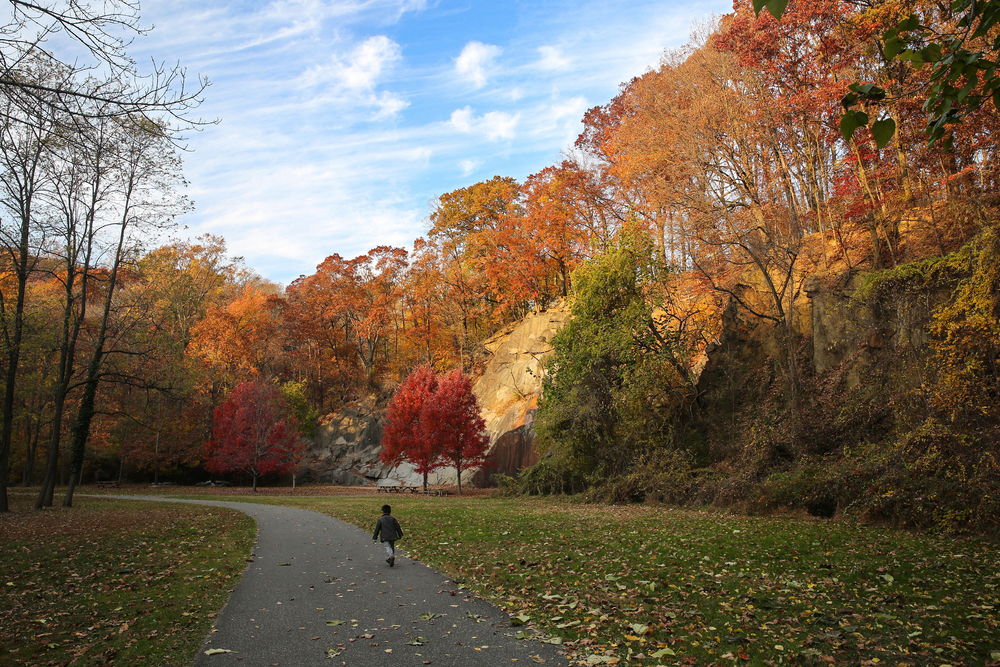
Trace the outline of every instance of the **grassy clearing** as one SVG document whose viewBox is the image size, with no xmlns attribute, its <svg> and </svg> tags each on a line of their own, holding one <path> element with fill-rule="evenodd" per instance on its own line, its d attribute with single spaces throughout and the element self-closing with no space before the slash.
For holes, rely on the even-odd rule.
<svg viewBox="0 0 1000 667">
<path fill-rule="evenodd" d="M 106 500 L 77 497 L 74 508 L 31 512 L 34 495 L 11 495 L 13 512 L 0 516 L 0 665 L 93 665 L 97 664 L 189 666 L 215 616 L 244 569 L 255 534 L 255 523 L 246 515 L 226 509 Z"/>
<path fill-rule="evenodd" d="M 922 536 L 829 522 L 739 517 L 724 514 L 642 506 L 619 507 L 587 506 L 563 500 L 423 498 L 392 498 L 391 503 L 406 532 L 405 550 L 444 571 L 525 621 L 525 629 L 560 638 L 570 652 L 589 664 L 694 665 L 1000 665 L 1000 555 L 994 542 Z M 263 498 L 259 501 L 315 509 L 367 528 L 372 527 L 384 498 Z"/>
</svg>

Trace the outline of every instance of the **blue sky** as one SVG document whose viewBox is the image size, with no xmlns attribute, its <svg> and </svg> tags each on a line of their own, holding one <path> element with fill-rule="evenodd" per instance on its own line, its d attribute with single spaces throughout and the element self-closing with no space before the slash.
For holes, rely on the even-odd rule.
<svg viewBox="0 0 1000 667">
<path fill-rule="evenodd" d="M 156 28 L 131 46 L 137 60 L 181 61 L 191 75 L 200 74 L 212 80 L 199 114 L 221 122 L 189 135 L 185 172 L 196 210 L 184 218 L 184 236 L 212 233 L 226 237 L 230 251 L 267 278 L 287 284 L 335 252 L 351 258 L 379 245 L 409 246 L 426 232 L 426 219 L 435 196 L 500 174 L 521 179 L 557 161 L 578 135 L 584 110 L 611 100 L 622 83 L 656 65 L 664 49 L 684 45 L 694 24 L 730 10 L 731 1 L 465 2 L 422 0 L 277 0 L 273 2 L 198 0 L 143 0 L 142 21 Z"/>
</svg>

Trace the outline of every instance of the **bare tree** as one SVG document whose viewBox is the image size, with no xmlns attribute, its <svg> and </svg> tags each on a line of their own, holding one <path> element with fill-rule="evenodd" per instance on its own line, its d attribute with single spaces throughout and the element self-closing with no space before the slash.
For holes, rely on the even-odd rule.
<svg viewBox="0 0 1000 667">
<path fill-rule="evenodd" d="M 13 406 L 23 336 L 25 287 L 38 259 L 48 255 L 60 262 L 65 297 L 49 456 L 40 504 L 51 504 L 62 414 L 73 380 L 76 347 L 87 311 L 88 288 L 93 287 L 93 268 L 107 261 L 99 255 L 102 239 L 108 232 L 100 216 L 108 197 L 122 198 L 121 191 L 110 195 L 105 189 L 111 185 L 102 173 L 110 168 L 108 137 L 95 141 L 95 134 L 109 131 L 108 120 L 117 119 L 119 130 L 127 125 L 145 128 L 167 143 L 182 141 L 181 132 L 204 123 L 190 114 L 199 105 L 208 81 L 198 76 L 191 87 L 184 67 L 153 62 L 143 71 L 127 51 L 134 38 L 147 32 L 140 22 L 138 0 L 107 0 L 92 4 L 76 0 L 10 0 L 10 15 L 0 26 L 0 133 L 3 146 L 1 195 L 5 201 L 0 238 L 18 289 L 0 298 L 0 322 L 6 360 L 2 436 L 0 440 L 0 512 L 8 510 L 6 489 L 12 437 Z M 56 214 L 43 222 L 37 215 L 40 182 L 53 187 L 46 197 Z M 54 223 L 60 242 L 44 248 L 49 224 Z M 71 52 L 70 60 L 56 56 L 54 45 Z"/>
<path fill-rule="evenodd" d="M 44 242 L 44 232 L 36 223 L 36 209 L 44 198 L 51 179 L 51 171 L 47 162 L 50 158 L 47 145 L 53 141 L 56 123 L 41 119 L 35 123 L 13 123 L 8 120 L 14 115 L 23 115 L 7 100 L 0 99 L 0 104 L 4 104 L 0 127 L 0 242 L 4 262 L 16 280 L 13 300 L 0 291 L 0 333 L 3 341 L 6 365 L 4 379 L 2 439 L 0 443 L 0 512 L 8 511 L 6 489 L 14 416 L 15 390 L 24 333 L 26 287 L 40 255 L 39 250 Z"/>
<path fill-rule="evenodd" d="M 79 117 L 143 115 L 148 117 L 167 116 L 179 122 L 180 126 L 201 123 L 187 114 L 199 105 L 208 80 L 197 76 L 193 86 L 188 86 L 187 71 L 178 64 L 171 66 L 153 62 L 149 71 L 143 73 L 127 51 L 134 37 L 148 32 L 140 23 L 139 4 L 136 0 L 107 0 L 94 6 L 76 0 L 27 2 L 23 0 L 8 0 L 12 9 L 9 21 L 0 27 L 0 91 L 21 113 L 11 118 L 21 122 L 55 113 Z M 62 63 L 47 47 L 48 39 L 60 34 L 78 49 L 80 57 L 71 63 Z M 33 62 L 43 61 L 59 71 L 60 76 L 43 82 L 25 75 L 25 69 Z"/>
</svg>

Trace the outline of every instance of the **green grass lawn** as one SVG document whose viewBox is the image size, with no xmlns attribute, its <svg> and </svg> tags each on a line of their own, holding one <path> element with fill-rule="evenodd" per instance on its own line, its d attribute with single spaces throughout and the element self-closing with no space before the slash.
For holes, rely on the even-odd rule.
<svg viewBox="0 0 1000 667">
<path fill-rule="evenodd" d="M 674 665 L 992 665 L 1000 667 L 1000 626 L 998 622 L 1000 559 L 996 541 L 924 536 L 834 522 L 762 518 L 648 506 L 613 507 L 584 505 L 565 499 L 439 498 L 395 497 L 388 499 L 407 534 L 400 546 L 507 610 L 524 637 L 562 643 L 578 660 L 591 664 Z M 24 510 L 32 498 L 15 496 L 16 513 L 0 517 L 0 664 L 78 664 L 99 664 L 94 657 L 115 655 L 115 664 L 187 665 L 243 566 L 254 534 L 251 519 L 220 509 L 80 498 L 78 508 L 34 513 Z M 265 502 L 314 509 L 372 530 L 384 497 L 245 496 L 228 500 Z"/>
<path fill-rule="evenodd" d="M 222 604 L 243 572 L 256 533 L 253 521 L 244 514 L 224 509 L 76 497 L 74 508 L 31 511 L 35 495 L 11 494 L 13 512 L 0 515 L 0 665 L 145 665 L 189 667 Z"/>
<path fill-rule="evenodd" d="M 579 659 L 592 664 L 687 665 L 1000 665 L 1000 554 L 994 541 L 923 536 L 833 522 L 742 517 L 719 513 L 644 506 L 616 507 L 590 506 L 559 499 L 401 498 L 390 499 L 407 536 L 400 543 L 409 554 L 438 568 L 508 611 L 525 633 L 560 641 Z M 317 510 L 370 529 L 385 498 L 271 498 L 259 500 Z"/>
</svg>

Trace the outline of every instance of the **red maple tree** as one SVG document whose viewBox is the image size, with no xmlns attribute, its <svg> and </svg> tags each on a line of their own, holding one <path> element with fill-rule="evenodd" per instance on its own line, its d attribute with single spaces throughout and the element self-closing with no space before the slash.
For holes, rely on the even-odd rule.
<svg viewBox="0 0 1000 667">
<path fill-rule="evenodd" d="M 459 368 L 440 378 L 432 400 L 425 402 L 422 418 L 423 425 L 430 441 L 436 443 L 442 458 L 450 462 L 456 469 L 459 495 L 461 495 L 461 475 L 463 470 L 485 463 L 484 455 L 489 444 L 489 438 L 485 431 L 485 421 L 481 415 L 478 401 L 472 390 L 472 382 Z"/>
<path fill-rule="evenodd" d="M 432 368 L 427 365 L 422 365 L 413 371 L 398 387 L 388 408 L 385 426 L 383 430 L 381 461 L 388 465 L 397 465 L 401 460 L 411 463 L 418 474 L 422 474 L 425 492 L 429 473 L 441 466 L 440 453 L 425 430 L 422 418 L 424 407 L 437 388 L 437 378 Z"/>
<path fill-rule="evenodd" d="M 239 384 L 229 397 L 214 413 L 215 427 L 212 440 L 207 449 L 206 468 L 214 473 L 241 472 L 251 475 L 255 492 L 259 477 L 270 472 L 287 473 L 294 469 L 304 449 L 298 428 L 298 423 L 277 387 L 268 383 L 253 381 Z"/>
<path fill-rule="evenodd" d="M 438 377 L 430 366 L 424 365 L 414 370 L 399 386 L 387 410 L 387 422 L 383 432 L 381 461 L 392 466 L 404 460 L 412 464 L 416 472 L 423 475 L 423 483 L 425 492 L 429 473 L 447 463 L 454 464 L 459 476 L 459 493 L 461 493 L 461 472 L 469 467 L 481 464 L 489 440 L 484 431 L 485 422 L 479 414 L 479 404 L 472 391 L 471 381 L 458 369 L 443 377 Z"/>
</svg>

